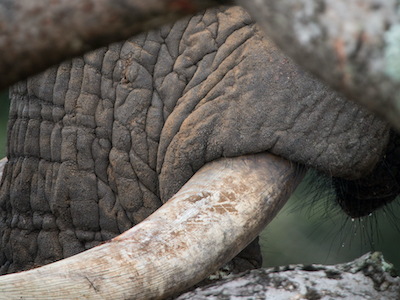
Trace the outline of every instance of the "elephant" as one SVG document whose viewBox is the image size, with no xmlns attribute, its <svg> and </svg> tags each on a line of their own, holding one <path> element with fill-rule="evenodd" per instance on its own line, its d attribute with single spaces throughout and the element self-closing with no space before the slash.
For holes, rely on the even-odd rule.
<svg viewBox="0 0 400 300">
<path fill-rule="evenodd" d="M 280 156 L 273 161 L 277 165 L 283 160 L 295 168 L 298 179 L 288 180 L 290 184 L 301 180 L 305 168 L 313 168 L 329 177 L 337 194 L 337 203 L 351 218 L 366 215 L 392 201 L 399 193 L 397 165 L 399 137 L 388 123 L 334 91 L 303 70 L 281 52 L 260 30 L 247 13 L 241 7 L 224 7 L 209 10 L 124 41 L 107 46 L 60 64 L 17 84 L 10 89 L 11 101 L 7 140 L 7 161 L 1 183 L 0 210 L 0 270 L 2 274 L 22 271 L 63 259 L 104 243 L 143 221 L 170 199 L 204 166 L 221 158 L 239 157 L 267 152 Z M 256 240 L 236 260 L 239 269 L 257 267 L 261 262 Z M 167 296 L 169 292 L 162 291 L 157 297 Z M 241 248 L 249 244 L 250 240 L 242 243 Z M 242 249 L 231 251 L 233 256 Z"/>
</svg>

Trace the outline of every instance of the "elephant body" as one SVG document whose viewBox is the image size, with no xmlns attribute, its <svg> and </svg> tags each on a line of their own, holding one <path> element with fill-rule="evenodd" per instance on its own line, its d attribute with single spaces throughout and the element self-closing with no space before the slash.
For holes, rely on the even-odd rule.
<svg viewBox="0 0 400 300">
<path fill-rule="evenodd" d="M 0 273 L 10 273 L 49 263 L 88 249 L 116 236 L 143 220 L 170 198 L 204 164 L 218 158 L 269 151 L 334 176 L 353 181 L 370 173 L 380 161 L 389 141 L 390 125 L 336 93 L 305 72 L 284 55 L 259 30 L 245 11 L 238 6 L 208 11 L 128 40 L 108 46 L 61 64 L 12 87 L 7 153 L 9 160 L 2 179 L 0 205 Z"/>
</svg>

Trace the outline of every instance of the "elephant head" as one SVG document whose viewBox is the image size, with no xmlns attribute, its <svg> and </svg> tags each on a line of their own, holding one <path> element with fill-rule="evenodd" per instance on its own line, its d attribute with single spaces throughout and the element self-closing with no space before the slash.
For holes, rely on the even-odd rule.
<svg viewBox="0 0 400 300">
<path fill-rule="evenodd" d="M 12 87 L 7 153 L 8 161 L 2 179 L 0 205 L 1 273 L 20 271 L 68 257 L 93 247 L 90 258 L 80 255 L 31 271 L 1 277 L 0 284 L 1 295 L 44 295 L 48 281 L 65 279 L 65 285 L 49 288 L 81 298 L 91 291 L 96 295 L 114 298 L 116 285 L 120 298 L 162 297 L 195 283 L 233 257 L 257 236 L 259 232 L 276 213 L 302 176 L 304 167 L 313 168 L 330 176 L 338 192 L 338 202 L 348 214 L 355 217 L 366 214 L 392 200 L 399 192 L 396 162 L 398 138 L 386 122 L 338 94 L 301 69 L 262 34 L 246 12 L 238 7 L 212 10 L 70 60 Z M 220 161 L 221 157 L 239 157 L 240 165 L 236 168 L 230 159 Z M 163 266 L 166 260 L 173 265 L 182 262 L 175 270 Z M 208 191 L 214 187 L 223 190 L 215 197 Z M 120 268 L 128 269 L 127 274 L 114 273 Z M 198 273 L 189 275 L 194 264 Z M 129 278 L 123 284 L 117 280 L 121 277 Z M 183 203 L 175 201 L 181 196 L 186 199 Z M 163 208 L 150 215 L 166 201 Z M 212 249 L 218 244 L 223 250 Z M 249 171 L 259 170 L 256 176 Z M 191 190 L 196 182 L 198 190 Z M 112 242 L 101 244 L 112 238 Z"/>
</svg>

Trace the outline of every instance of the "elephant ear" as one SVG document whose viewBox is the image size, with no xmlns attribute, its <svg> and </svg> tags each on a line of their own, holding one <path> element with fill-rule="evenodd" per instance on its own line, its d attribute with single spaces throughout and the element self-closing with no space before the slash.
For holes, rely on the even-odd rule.
<svg viewBox="0 0 400 300">
<path fill-rule="evenodd" d="M 255 24 L 247 24 L 229 33 L 222 45 L 215 43 L 219 48 L 202 58 L 191 60 L 196 73 L 189 80 L 183 94 L 177 101 L 174 109 L 167 119 L 160 138 L 157 169 L 159 179 L 161 199 L 165 202 L 204 164 L 217 158 L 269 151 L 291 160 L 313 167 L 330 175 L 353 179 L 361 177 L 371 172 L 381 157 L 389 136 L 389 125 L 375 116 L 324 85 L 318 80 L 301 69 L 281 52 L 270 40 L 263 36 Z M 194 35 L 191 40 L 194 49 L 204 41 Z M 230 9 L 245 14 L 240 8 Z"/>
</svg>

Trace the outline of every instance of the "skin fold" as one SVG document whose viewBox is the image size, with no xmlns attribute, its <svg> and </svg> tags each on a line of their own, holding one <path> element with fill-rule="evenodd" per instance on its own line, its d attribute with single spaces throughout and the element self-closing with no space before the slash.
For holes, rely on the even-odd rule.
<svg viewBox="0 0 400 300">
<path fill-rule="evenodd" d="M 9 160 L 4 172 L 0 194 L 0 274 L 10 273 L 46 264 L 81 252 L 116 236 L 142 221 L 170 198 L 206 163 L 221 157 L 231 157 L 268 151 L 338 178 L 352 182 L 370 174 L 385 156 L 392 133 L 387 123 L 328 88 L 296 65 L 266 38 L 244 10 L 238 7 L 212 10 L 87 54 L 63 63 L 12 87 L 7 153 Z M 257 245 L 242 255 L 251 264 L 246 267 L 257 266 L 260 262 Z"/>
</svg>

